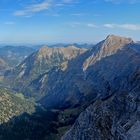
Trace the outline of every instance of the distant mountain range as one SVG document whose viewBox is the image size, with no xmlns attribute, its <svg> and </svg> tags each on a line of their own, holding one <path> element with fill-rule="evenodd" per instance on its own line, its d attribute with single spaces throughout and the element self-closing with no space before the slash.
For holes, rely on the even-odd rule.
<svg viewBox="0 0 140 140">
<path fill-rule="evenodd" d="M 32 53 L 27 57 L 18 65 L 11 70 L 5 71 L 0 84 L 14 91 L 23 93 L 28 98 L 33 98 L 39 106 L 50 111 L 45 117 L 50 115 L 55 114 L 56 118 L 52 117 L 49 123 L 55 122 L 52 127 L 50 125 L 46 128 L 54 128 L 48 133 L 41 122 L 45 135 L 40 140 L 52 139 L 53 140 L 94 140 L 95 138 L 98 140 L 124 140 L 122 139 L 131 140 L 139 140 L 140 138 L 139 132 L 140 128 L 140 111 L 139 113 L 140 104 L 140 44 L 133 41 L 132 39 L 113 35 L 109 35 L 106 39 L 89 48 L 86 45 L 81 47 L 74 45 L 64 46 L 60 47 L 61 45 L 51 47 L 45 46 Z M 1 62 L 5 67 L 5 64 L 2 60 Z M 48 121 L 44 119 L 43 122 Z M 32 125 L 35 123 L 34 120 Z M 30 137 L 31 140 L 34 139 Z"/>
<path fill-rule="evenodd" d="M 2 59 L 0 57 L 0 72 L 4 71 L 9 68 L 8 64 Z"/>
<path fill-rule="evenodd" d="M 32 53 L 40 49 L 41 47 L 42 49 L 42 45 L 32 45 L 28 46 L 30 45 L 24 46 L 16 46 L 4 45 L 4 44 L 0 46 L 0 57 L 1 61 L 0 66 L 1 68 L 0 69 L 3 70 L 14 67 L 19 64 L 28 56 Z M 75 46 L 81 48 L 89 48 L 93 46 L 92 44 L 66 44 L 60 43 L 62 44 L 58 43 L 60 44 L 50 45 L 49 44 L 49 48 L 63 48 L 69 46 Z M 4 64 L 5 66 L 2 65 Z"/>
<path fill-rule="evenodd" d="M 17 65 L 23 61 L 26 57 L 34 51 L 34 49 L 27 47 L 23 47 L 25 46 L 21 47 L 7 46 L 3 46 L 5 47 L 1 47 L 0 50 L 0 58 L 4 60 L 9 66 L 10 67 L 16 66 Z"/>
</svg>

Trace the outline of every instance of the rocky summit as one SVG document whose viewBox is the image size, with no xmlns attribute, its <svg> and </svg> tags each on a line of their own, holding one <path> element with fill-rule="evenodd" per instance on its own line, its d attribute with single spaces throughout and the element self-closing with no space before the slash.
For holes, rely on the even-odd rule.
<svg viewBox="0 0 140 140">
<path fill-rule="evenodd" d="M 113 35 L 108 35 L 106 39 L 98 44 L 97 43 L 97 47 L 93 49 L 93 54 L 88 58 L 86 60 L 83 65 L 83 69 L 86 70 L 87 68 L 88 67 L 97 61 L 98 61 L 105 57 L 115 54 L 118 50 L 123 49 L 123 47 L 127 46 L 129 44 L 133 44 L 133 40 L 131 38 L 127 38 Z M 97 50 L 94 50 L 95 49 Z"/>
<path fill-rule="evenodd" d="M 139 123 L 140 125 L 140 120 L 139 103 L 137 104 L 138 101 L 140 96 L 132 93 L 122 92 L 124 93 L 118 93 L 118 95 L 114 95 L 109 98 L 105 100 L 98 100 L 96 101 L 83 111 L 75 122 L 71 129 L 62 137 L 62 140 L 91 140 L 109 140 L 107 139 L 114 140 L 114 139 L 121 140 L 139 140 L 140 136 L 140 128 Z"/>
</svg>

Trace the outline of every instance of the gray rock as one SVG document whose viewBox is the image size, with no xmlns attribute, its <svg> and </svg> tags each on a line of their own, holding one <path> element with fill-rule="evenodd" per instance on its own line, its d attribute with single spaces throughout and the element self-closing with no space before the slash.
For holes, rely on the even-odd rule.
<svg viewBox="0 0 140 140">
<path fill-rule="evenodd" d="M 82 112 L 77 120 L 70 130 L 62 137 L 62 140 L 126 140 L 136 140 L 140 139 L 139 130 L 140 132 L 140 119 L 138 107 L 140 106 L 140 102 L 137 103 L 136 101 L 140 95 L 133 95 L 129 93 L 121 93 L 117 95 L 114 95 L 108 99 L 103 101 L 102 100 L 98 100 L 87 108 L 84 112 Z"/>
</svg>

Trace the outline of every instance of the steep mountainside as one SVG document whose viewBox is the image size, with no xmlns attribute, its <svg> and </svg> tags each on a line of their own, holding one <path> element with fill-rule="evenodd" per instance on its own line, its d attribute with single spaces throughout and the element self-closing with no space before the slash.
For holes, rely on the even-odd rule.
<svg viewBox="0 0 140 140">
<path fill-rule="evenodd" d="M 68 62 L 72 59 L 73 59 L 77 56 L 85 52 L 87 50 L 85 49 L 81 49 L 74 46 L 69 46 L 65 48 L 50 48 L 46 46 L 45 46 L 38 51 L 32 54 L 28 57 L 19 65 L 13 70 L 6 74 L 7 78 L 8 76 L 8 82 L 10 77 L 12 80 L 11 86 L 17 91 L 21 91 L 25 93 L 25 95 L 30 96 L 43 96 L 44 92 L 39 94 L 34 90 L 34 92 L 31 86 L 35 81 L 39 82 L 41 82 L 43 83 L 46 77 L 47 79 L 48 75 L 47 73 L 48 73 L 54 69 L 61 69 L 62 71 L 66 71 L 64 70 L 67 69 Z M 43 74 L 45 78 L 41 79 L 41 81 L 40 78 Z M 39 81 L 36 80 L 38 80 L 39 78 Z M 47 88 L 47 85 L 46 86 Z"/>
<path fill-rule="evenodd" d="M 92 49 L 79 56 L 75 59 L 70 62 L 67 69 L 63 73 L 61 70 L 57 71 L 51 71 L 47 80 L 47 85 L 48 83 L 50 88 L 52 82 L 56 86 L 46 90 L 47 94 L 46 97 L 41 100 L 41 103 L 47 107 L 55 107 L 73 106 L 83 104 L 83 103 L 92 101 L 97 98 L 105 98 L 109 96 L 118 90 L 128 90 L 132 88 L 132 84 L 127 83 L 129 77 L 133 75 L 140 67 L 140 54 L 138 50 L 129 46 L 136 46 L 131 39 L 124 38 L 116 36 L 108 36 L 106 39 L 98 44 Z"/>
<path fill-rule="evenodd" d="M 27 99 L 21 94 L 13 93 L 5 89 L 0 89 L 0 140 L 24 140 L 28 139 L 29 140 L 59 140 L 62 135 L 71 127 L 74 122 L 74 120 L 78 117 L 79 113 L 78 111 L 73 109 L 69 109 L 61 111 L 57 110 L 47 110 L 39 105 L 34 103 L 35 102 L 31 99 Z"/>
<path fill-rule="evenodd" d="M 118 37 L 113 35 L 109 35 L 106 39 L 105 41 L 101 42 L 98 44 L 97 45 L 94 51 L 93 49 L 92 52 L 93 50 L 93 54 L 87 58 L 83 65 L 83 69 L 86 70 L 86 68 L 90 66 L 91 65 L 92 65 L 103 58 L 114 54 L 119 50 L 123 48 L 127 45 L 131 43 L 132 44 L 133 44 L 133 40 L 130 38 L 126 38 Z"/>
<path fill-rule="evenodd" d="M 51 70 L 52 68 L 57 67 L 62 67 L 62 69 L 66 69 L 64 68 L 67 67 L 67 62 L 72 59 L 84 52 L 87 49 L 81 49 L 77 48 L 74 46 L 69 46 L 65 48 L 50 48 L 46 46 L 46 47 L 41 48 L 40 50 L 35 53 L 34 53 L 19 65 L 17 68 L 19 70 L 21 69 L 18 74 L 19 74 L 19 78 L 23 78 L 29 76 L 43 74 L 45 72 L 47 72 Z"/>
<path fill-rule="evenodd" d="M 139 140 L 140 138 L 140 94 L 131 92 L 130 93 L 124 92 L 112 96 L 109 98 L 105 100 L 98 100 L 92 104 L 83 112 L 80 115 L 73 126 L 72 127 L 62 138 L 62 140 Z M 140 75 L 137 80 L 140 82 Z"/>
<path fill-rule="evenodd" d="M 17 116 L 20 115 L 25 112 L 30 114 L 34 112 L 35 110 L 34 103 L 26 99 L 24 99 L 23 95 L 19 94 L 15 94 L 15 95 L 8 91 L 4 89 L 0 89 L 0 124 L 7 122 L 12 118 Z"/>
<path fill-rule="evenodd" d="M 25 99 L 23 95 L 21 94 L 14 94 L 5 89 L 0 89 L 0 140 L 27 140 L 25 139 L 32 140 L 56 140 L 62 136 L 67 129 L 68 125 L 72 125 L 71 120 L 74 118 L 68 118 L 67 116 L 67 124 L 63 124 L 58 114 L 62 115 L 57 111 L 52 111 L 46 110 L 40 106 L 39 106 L 32 101 L 34 100 L 29 99 Z"/>
</svg>

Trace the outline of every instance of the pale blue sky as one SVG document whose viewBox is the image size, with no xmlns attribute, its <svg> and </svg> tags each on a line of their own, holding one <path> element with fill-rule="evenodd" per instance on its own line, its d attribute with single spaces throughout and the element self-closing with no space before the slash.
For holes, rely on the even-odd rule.
<svg viewBox="0 0 140 140">
<path fill-rule="evenodd" d="M 93 43 L 103 39 L 109 34 L 114 34 L 131 37 L 135 40 L 140 40 L 140 0 L 0 0 L 0 43 L 42 43 L 40 42 L 47 43 L 59 43 L 57 42 L 67 43 L 82 42 Z"/>
</svg>

